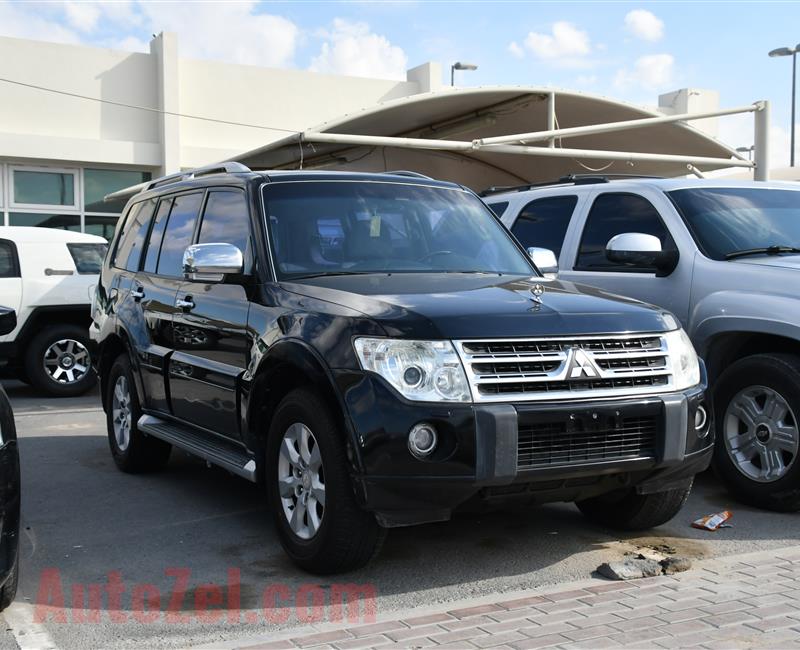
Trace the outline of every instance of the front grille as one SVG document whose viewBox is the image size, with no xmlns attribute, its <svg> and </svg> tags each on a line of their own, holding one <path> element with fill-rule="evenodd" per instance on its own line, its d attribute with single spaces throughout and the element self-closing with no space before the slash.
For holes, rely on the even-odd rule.
<svg viewBox="0 0 800 650">
<path fill-rule="evenodd" d="M 654 416 L 624 417 L 617 426 L 593 430 L 579 428 L 569 432 L 566 422 L 547 422 L 519 427 L 517 468 L 526 469 L 571 465 L 580 465 L 611 461 L 655 458 L 658 418 Z"/>
<path fill-rule="evenodd" d="M 556 337 L 544 339 L 473 340 L 456 342 L 456 347 L 466 370 L 474 401 L 479 402 L 549 400 L 621 396 L 663 391 L 672 385 L 666 340 L 660 335 L 609 335 L 590 337 Z"/>
</svg>

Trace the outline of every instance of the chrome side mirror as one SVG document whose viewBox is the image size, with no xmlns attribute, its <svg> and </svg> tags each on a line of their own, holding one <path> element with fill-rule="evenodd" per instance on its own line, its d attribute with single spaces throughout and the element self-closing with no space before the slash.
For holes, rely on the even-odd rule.
<svg viewBox="0 0 800 650">
<path fill-rule="evenodd" d="M 5 335 L 11 333 L 16 328 L 17 322 L 15 310 L 4 307 L 0 307 L 0 335 Z"/>
<path fill-rule="evenodd" d="M 606 247 L 606 256 L 611 262 L 628 266 L 654 269 L 661 275 L 667 275 L 672 272 L 677 264 L 678 259 L 677 252 L 663 251 L 660 240 L 656 237 L 648 234 L 631 232 L 618 234 L 610 239 Z"/>
<path fill-rule="evenodd" d="M 189 246 L 185 251 L 183 257 L 183 271 L 186 279 L 208 282 L 222 282 L 227 274 L 242 274 L 244 265 L 243 254 L 236 246 L 228 243 L 206 243 Z"/>
<path fill-rule="evenodd" d="M 553 279 L 557 276 L 559 270 L 558 265 L 558 261 L 555 254 L 552 250 L 538 247 L 528 247 L 527 252 L 532 261 L 545 277 Z"/>
</svg>

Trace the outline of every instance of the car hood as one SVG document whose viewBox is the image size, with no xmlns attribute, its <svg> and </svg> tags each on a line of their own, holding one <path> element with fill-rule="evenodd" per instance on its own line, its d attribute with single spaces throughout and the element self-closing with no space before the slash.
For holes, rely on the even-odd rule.
<svg viewBox="0 0 800 650">
<path fill-rule="evenodd" d="M 283 284 L 284 290 L 355 310 L 379 323 L 390 336 L 426 338 L 452 338 L 543 336 L 665 331 L 676 327 L 671 315 L 640 302 L 611 295 L 594 288 L 556 280 L 482 274 L 376 274 L 323 277 Z M 534 301 L 531 290 L 537 284 L 544 289 L 540 304 Z"/>
<path fill-rule="evenodd" d="M 782 255 L 773 255 L 742 258 L 738 258 L 729 261 L 732 263 L 776 267 L 794 269 L 800 269 L 800 255 L 793 254 L 791 255 Z"/>
</svg>

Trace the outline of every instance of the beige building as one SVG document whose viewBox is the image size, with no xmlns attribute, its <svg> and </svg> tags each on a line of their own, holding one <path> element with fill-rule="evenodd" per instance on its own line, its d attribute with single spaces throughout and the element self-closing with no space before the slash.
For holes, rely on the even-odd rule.
<svg viewBox="0 0 800 650">
<path fill-rule="evenodd" d="M 436 90 L 442 79 L 438 64 L 425 64 L 408 71 L 406 81 L 358 78 L 179 58 L 176 34 L 163 33 L 152 40 L 147 54 L 0 37 L 0 77 L 20 83 L 0 82 L 0 225 L 48 225 L 111 236 L 121 205 L 102 203 L 104 194 L 162 174 L 223 160 L 295 131 L 388 100 Z"/>
</svg>

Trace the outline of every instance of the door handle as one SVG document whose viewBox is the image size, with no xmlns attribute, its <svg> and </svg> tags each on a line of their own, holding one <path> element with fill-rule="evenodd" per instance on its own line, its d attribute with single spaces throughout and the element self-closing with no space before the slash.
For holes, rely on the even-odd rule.
<svg viewBox="0 0 800 650">
<path fill-rule="evenodd" d="M 143 288 L 140 286 L 136 286 L 131 290 L 130 294 L 136 302 L 140 301 L 145 295 Z"/>
<path fill-rule="evenodd" d="M 188 310 L 194 309 L 195 305 L 191 296 L 186 296 L 184 299 L 178 298 L 175 304 L 177 308 Z"/>
</svg>

